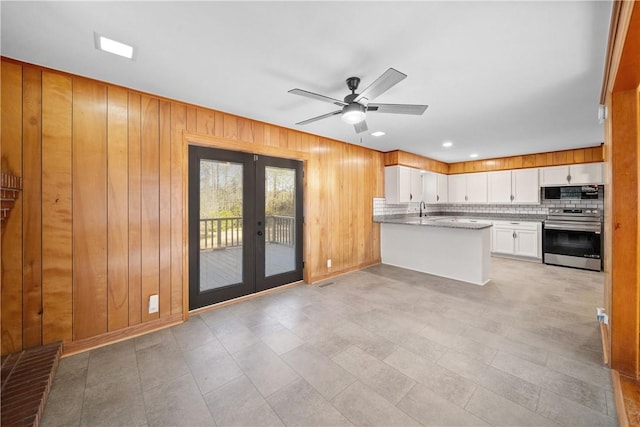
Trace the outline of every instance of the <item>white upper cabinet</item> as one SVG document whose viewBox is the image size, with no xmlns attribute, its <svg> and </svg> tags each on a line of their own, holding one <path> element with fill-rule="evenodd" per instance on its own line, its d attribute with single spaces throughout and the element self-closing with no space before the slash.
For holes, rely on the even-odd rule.
<svg viewBox="0 0 640 427">
<path fill-rule="evenodd" d="M 531 203 L 535 204 L 539 203 L 540 197 L 540 191 L 538 169 L 521 169 L 515 170 L 488 172 L 488 199 L 489 203 L 502 204 L 524 204 Z"/>
<path fill-rule="evenodd" d="M 422 200 L 426 203 L 434 204 L 437 203 L 446 203 L 448 199 L 447 191 L 448 185 L 447 186 L 448 179 L 447 175 L 433 172 L 427 172 L 422 175 L 423 191 L 423 196 Z"/>
<path fill-rule="evenodd" d="M 417 169 L 411 168 L 404 166 L 389 166 L 385 168 L 385 197 L 388 204 L 395 204 L 421 201 L 422 195 L 422 184 L 421 171 Z"/>
<path fill-rule="evenodd" d="M 486 203 L 488 190 L 487 181 L 487 173 L 484 172 L 480 173 L 450 175 L 448 178 L 448 185 L 449 203 Z"/>
<path fill-rule="evenodd" d="M 588 163 L 586 164 L 578 164 L 570 166 L 569 173 L 571 177 L 571 184 L 604 184 L 603 163 Z"/>
<path fill-rule="evenodd" d="M 512 203 L 512 171 L 508 170 L 509 171 L 504 171 L 488 172 L 488 202 L 491 203 L 508 204 Z"/>
<path fill-rule="evenodd" d="M 540 186 L 546 186 L 582 185 L 585 184 L 603 184 L 603 163 L 587 163 L 585 164 L 579 164 L 564 166 L 545 167 L 540 169 Z"/>
<path fill-rule="evenodd" d="M 466 174 L 457 174 L 455 175 L 449 175 L 448 180 L 448 197 L 449 203 L 462 203 L 466 202 L 467 195 L 466 180 Z"/>
<path fill-rule="evenodd" d="M 531 168 L 529 169 L 521 169 L 512 171 L 512 189 L 514 197 L 513 203 L 523 204 L 528 203 L 540 204 L 540 198 L 539 169 L 535 168 Z"/>
<path fill-rule="evenodd" d="M 488 193 L 487 172 L 477 173 L 467 174 L 467 201 L 470 203 L 486 203 L 488 199 Z"/>
</svg>

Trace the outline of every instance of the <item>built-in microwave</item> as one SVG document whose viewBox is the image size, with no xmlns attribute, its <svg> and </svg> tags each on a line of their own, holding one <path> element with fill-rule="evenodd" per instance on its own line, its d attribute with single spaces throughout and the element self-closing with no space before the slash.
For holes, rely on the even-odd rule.
<svg viewBox="0 0 640 427">
<path fill-rule="evenodd" d="M 551 187 L 544 187 L 544 199 L 574 199 L 572 200 L 581 199 L 599 199 L 601 191 L 601 186 L 597 185 L 584 185 L 580 186 L 573 186 Z"/>
</svg>

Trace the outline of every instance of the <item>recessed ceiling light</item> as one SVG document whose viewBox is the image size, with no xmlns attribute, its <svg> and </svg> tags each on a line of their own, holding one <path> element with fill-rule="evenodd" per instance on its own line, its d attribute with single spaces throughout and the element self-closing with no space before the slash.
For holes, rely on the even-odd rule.
<svg viewBox="0 0 640 427">
<path fill-rule="evenodd" d="M 376 136 L 376 137 L 385 135 L 386 133 L 382 131 L 378 131 L 371 133 L 372 136 Z"/>
<path fill-rule="evenodd" d="M 474 154 L 470 154 L 471 159 L 472 158 L 474 158 L 478 157 L 478 154 L 477 153 L 472 153 Z"/>
<path fill-rule="evenodd" d="M 122 43 L 95 33 L 94 34 L 95 44 L 97 49 L 107 52 L 130 59 L 134 58 L 133 57 L 133 47 L 129 45 Z"/>
<path fill-rule="evenodd" d="M 452 146 L 453 144 L 452 142 L 448 141 L 447 141 L 442 144 L 443 147 L 448 148 Z"/>
</svg>

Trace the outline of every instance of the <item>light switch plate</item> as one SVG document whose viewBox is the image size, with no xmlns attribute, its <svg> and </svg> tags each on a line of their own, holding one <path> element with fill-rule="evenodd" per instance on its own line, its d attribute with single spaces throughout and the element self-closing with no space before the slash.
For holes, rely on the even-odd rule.
<svg viewBox="0 0 640 427">
<path fill-rule="evenodd" d="M 158 294 L 154 294 L 149 297 L 149 311 L 148 309 L 149 314 L 156 313 L 159 311 L 159 299 Z"/>
</svg>

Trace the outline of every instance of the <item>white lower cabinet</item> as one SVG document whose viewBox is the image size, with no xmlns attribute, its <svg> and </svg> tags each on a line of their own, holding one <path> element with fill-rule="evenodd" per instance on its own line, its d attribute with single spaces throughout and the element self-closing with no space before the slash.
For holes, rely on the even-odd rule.
<svg viewBox="0 0 640 427">
<path fill-rule="evenodd" d="M 492 252 L 498 254 L 503 254 L 541 259 L 541 223 L 537 222 L 522 222 L 494 221 L 492 235 Z"/>
</svg>

